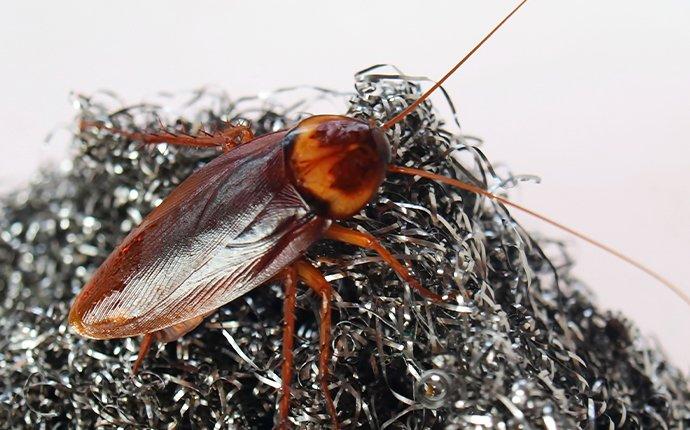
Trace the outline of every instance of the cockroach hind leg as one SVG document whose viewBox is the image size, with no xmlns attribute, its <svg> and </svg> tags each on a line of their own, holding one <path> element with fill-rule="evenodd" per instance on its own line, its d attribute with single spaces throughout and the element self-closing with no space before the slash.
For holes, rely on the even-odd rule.
<svg viewBox="0 0 690 430">
<path fill-rule="evenodd" d="M 234 126 L 230 125 L 220 131 L 213 133 L 209 133 L 202 131 L 196 135 L 190 135 L 174 133 L 162 128 L 160 132 L 140 132 L 121 129 L 108 126 L 102 122 L 98 121 L 82 119 L 79 123 L 79 128 L 80 132 L 86 132 L 92 128 L 99 130 L 104 130 L 115 135 L 120 136 L 133 141 L 137 141 L 146 144 L 159 144 L 164 143 L 177 146 L 197 148 L 217 148 L 227 152 L 236 147 L 253 139 L 253 134 L 249 127 L 242 125 Z"/>
<path fill-rule="evenodd" d="M 154 339 L 154 333 L 147 333 L 144 337 L 141 343 L 139 352 L 137 356 L 136 360 L 132 367 L 132 375 L 136 375 L 140 368 L 150 349 L 152 342 Z"/>
<path fill-rule="evenodd" d="M 155 332 L 153 334 L 158 341 L 164 343 L 171 342 L 180 338 L 193 330 L 202 323 L 207 316 L 213 312 L 211 312 L 190 319 Z"/>
<path fill-rule="evenodd" d="M 245 125 L 229 125 L 219 133 L 222 136 L 226 136 L 232 144 L 227 144 L 223 146 L 223 150 L 226 152 L 230 150 L 236 146 L 246 143 L 254 139 L 254 135 L 250 127 Z"/>
<path fill-rule="evenodd" d="M 397 274 L 422 296 L 436 302 L 443 302 L 443 297 L 429 290 L 421 285 L 418 280 L 411 275 L 405 266 L 400 263 L 379 241 L 370 234 L 346 228 L 334 223 L 325 233 L 326 238 L 346 243 L 375 251 Z"/>
<path fill-rule="evenodd" d="M 132 368 L 132 375 L 136 374 L 140 368 L 149 351 L 154 340 L 164 343 L 170 342 L 178 339 L 193 330 L 203 322 L 203 320 L 211 313 L 207 313 L 160 330 L 146 334 L 143 339 L 140 348 L 137 358 Z"/>
<path fill-rule="evenodd" d="M 319 380 L 325 400 L 327 410 L 331 418 L 332 425 L 334 429 L 340 429 L 340 425 L 338 421 L 336 408 L 328 386 L 329 372 L 329 364 L 331 356 L 330 346 L 331 340 L 331 304 L 333 292 L 332 287 L 317 268 L 305 260 L 299 260 L 293 265 L 296 270 L 298 278 L 313 290 L 321 297 L 319 349 Z"/>
</svg>

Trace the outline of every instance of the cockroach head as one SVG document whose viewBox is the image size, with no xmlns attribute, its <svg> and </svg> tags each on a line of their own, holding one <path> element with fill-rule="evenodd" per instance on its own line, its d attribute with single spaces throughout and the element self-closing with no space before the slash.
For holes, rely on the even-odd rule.
<svg viewBox="0 0 690 430">
<path fill-rule="evenodd" d="M 302 195 L 322 215 L 334 219 L 348 218 L 357 213 L 373 198 L 384 179 L 391 156 L 390 145 L 382 129 L 366 122 L 345 116 L 321 115 L 308 118 L 299 123 L 288 135 L 288 168 L 292 173 L 295 184 Z"/>
</svg>

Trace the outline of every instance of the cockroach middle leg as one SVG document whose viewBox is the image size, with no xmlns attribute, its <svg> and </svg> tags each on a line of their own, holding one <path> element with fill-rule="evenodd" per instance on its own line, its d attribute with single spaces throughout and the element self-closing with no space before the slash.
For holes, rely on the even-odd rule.
<svg viewBox="0 0 690 430">
<path fill-rule="evenodd" d="M 133 375 L 137 374 L 139 369 L 150 349 L 152 342 L 154 338 L 154 333 L 147 333 L 144 337 L 141 343 L 139 352 L 136 360 L 132 368 L 132 373 Z"/>
<path fill-rule="evenodd" d="M 410 274 L 406 267 L 401 264 L 393 255 L 370 234 L 346 228 L 334 223 L 325 233 L 325 238 L 334 240 L 365 248 L 370 249 L 378 253 L 381 258 L 393 268 L 398 275 L 423 296 L 432 300 L 439 302 L 443 300 L 441 296 L 430 291 L 424 287 L 413 277 Z"/>
<path fill-rule="evenodd" d="M 295 322 L 296 290 L 296 279 L 297 275 L 294 267 L 290 266 L 283 270 L 282 275 L 285 292 L 285 297 L 283 307 L 283 312 L 284 316 L 283 323 L 282 364 L 281 371 L 282 395 L 279 405 L 279 412 L 280 418 L 279 429 L 286 430 L 288 421 L 290 398 L 290 386 L 292 378 L 293 368 L 293 346 Z"/>
<path fill-rule="evenodd" d="M 328 387 L 329 371 L 329 365 L 331 354 L 330 348 L 331 338 L 331 304 L 333 291 L 331 286 L 318 269 L 305 260 L 299 260 L 293 264 L 298 277 L 302 281 L 319 295 L 321 299 L 320 319 L 319 356 L 319 380 L 325 398 L 326 406 L 331 418 L 334 429 L 340 428 L 334 403 Z"/>
<path fill-rule="evenodd" d="M 216 133 L 209 133 L 203 132 L 198 135 L 185 135 L 177 134 L 167 131 L 152 133 L 132 132 L 107 126 L 101 122 L 86 120 L 80 121 L 80 130 L 83 131 L 93 128 L 105 130 L 117 135 L 146 144 L 156 144 L 165 143 L 178 146 L 198 148 L 218 148 L 226 152 L 241 144 L 251 141 L 254 137 L 251 129 L 244 125 L 230 126 Z"/>
</svg>

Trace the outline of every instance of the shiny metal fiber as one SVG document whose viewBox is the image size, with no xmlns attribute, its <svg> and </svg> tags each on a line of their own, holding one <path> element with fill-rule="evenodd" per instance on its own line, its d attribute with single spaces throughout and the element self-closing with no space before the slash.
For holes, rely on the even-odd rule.
<svg viewBox="0 0 690 430">
<path fill-rule="evenodd" d="M 501 205 L 421 179 L 390 175 L 377 199 L 347 225 L 371 231 L 407 263 L 426 287 L 441 294 L 459 292 L 458 299 L 435 305 L 414 294 L 374 255 L 343 245 L 323 241 L 308 253 L 336 287 L 331 388 L 343 425 L 362 428 L 423 429 L 689 428 L 690 424 L 690 393 L 687 378 L 650 347 L 626 318 L 593 305 L 590 292 L 568 273 L 572 264 L 561 244 L 524 231 Z M 138 339 L 99 341 L 84 339 L 68 329 L 66 319 L 71 299 L 118 242 L 186 176 L 213 157 L 213 151 L 180 150 L 162 145 L 146 147 L 97 130 L 75 131 L 69 161 L 59 168 L 46 169 L 34 184 L 3 199 L 0 216 L 0 428 L 271 428 L 277 407 L 280 363 L 282 289 L 276 285 L 261 287 L 223 307 L 195 332 L 150 353 L 139 376 L 129 374 L 138 346 Z M 384 120 L 420 95 L 419 81 L 403 79 L 395 69 L 376 67 L 357 75 L 354 94 L 346 95 L 315 88 L 291 88 L 265 96 L 231 99 L 218 89 L 163 95 L 141 104 L 124 103 L 108 92 L 74 98 L 78 118 L 101 120 L 129 130 L 154 130 L 193 134 L 216 129 L 228 121 L 250 121 L 257 134 L 282 129 L 323 105 L 367 119 Z M 388 133 L 399 163 L 457 177 L 501 193 L 516 182 L 508 170 L 494 170 L 480 149 L 482 141 L 462 134 L 451 116 L 446 124 L 429 102 Z M 303 287 L 299 296 L 291 420 L 301 428 L 327 428 L 329 422 L 316 378 L 318 347 L 318 299 Z"/>
</svg>

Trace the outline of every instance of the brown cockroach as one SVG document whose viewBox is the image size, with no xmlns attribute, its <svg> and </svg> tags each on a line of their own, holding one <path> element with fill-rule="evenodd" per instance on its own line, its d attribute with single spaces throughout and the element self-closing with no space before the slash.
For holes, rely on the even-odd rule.
<svg viewBox="0 0 690 430">
<path fill-rule="evenodd" d="M 338 428 L 337 412 L 328 389 L 331 320 L 330 307 L 332 288 L 319 271 L 301 255 L 320 239 L 334 240 L 373 250 L 406 282 L 421 295 L 433 301 L 447 299 L 425 288 L 371 235 L 340 226 L 337 222 L 359 213 L 372 199 L 389 173 L 423 177 L 484 196 L 527 213 L 568 232 L 624 260 L 659 280 L 690 303 L 680 290 L 655 272 L 615 250 L 533 211 L 473 185 L 418 169 L 392 164 L 390 145 L 385 132 L 402 120 L 437 89 L 527 1 L 523 0 L 441 79 L 412 104 L 380 126 L 345 116 L 319 115 L 307 118 L 292 128 L 254 138 L 247 126 L 232 126 L 215 135 L 185 136 L 137 133 L 108 129 L 125 137 L 147 143 L 163 143 L 191 147 L 209 147 L 221 149 L 223 153 L 193 174 L 180 185 L 132 231 L 106 260 L 79 294 L 70 311 L 69 322 L 78 333 L 89 338 L 104 339 L 144 336 L 133 372 L 140 367 L 153 341 L 168 342 L 179 338 L 196 327 L 214 310 L 271 280 L 281 279 L 285 286 L 282 379 L 282 397 L 279 404 L 279 427 L 287 427 L 292 371 L 292 342 L 295 324 L 296 283 L 301 280 L 321 297 L 319 378 L 328 411 L 334 427 Z M 83 127 L 106 127 L 93 123 L 82 123 Z"/>
</svg>

